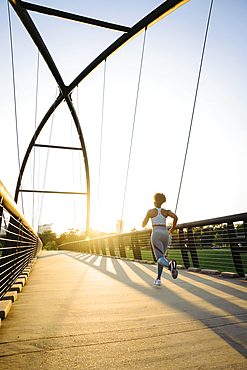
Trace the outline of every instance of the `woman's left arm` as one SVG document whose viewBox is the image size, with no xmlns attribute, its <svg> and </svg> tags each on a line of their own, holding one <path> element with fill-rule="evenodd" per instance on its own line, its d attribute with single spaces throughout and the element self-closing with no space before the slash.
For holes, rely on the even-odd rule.
<svg viewBox="0 0 247 370">
<path fill-rule="evenodd" d="M 150 217 L 149 212 L 150 211 L 148 211 L 142 223 L 142 227 L 145 227 L 146 226 L 148 222 Z"/>
</svg>

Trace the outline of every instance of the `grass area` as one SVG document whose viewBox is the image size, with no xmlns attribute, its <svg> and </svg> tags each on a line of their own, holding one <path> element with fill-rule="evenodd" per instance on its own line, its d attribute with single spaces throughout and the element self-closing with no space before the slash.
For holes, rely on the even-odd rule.
<svg viewBox="0 0 247 370">
<path fill-rule="evenodd" d="M 209 249 L 211 248 L 203 249 L 197 249 L 197 253 L 200 269 L 208 269 L 217 270 L 220 272 L 236 272 L 232 256 L 231 249 L 227 247 L 219 249 Z M 178 265 L 184 265 L 182 254 L 180 249 L 170 249 L 169 254 L 169 260 L 176 260 Z M 150 261 L 154 261 L 152 251 L 147 249 L 141 249 L 141 256 L 139 256 L 139 259 Z M 241 253 L 241 260 L 243 265 L 244 271 L 247 275 L 247 253 Z M 126 257 L 134 260 L 134 254 L 132 249 L 126 247 Z M 193 264 L 190 252 L 188 251 L 189 262 L 191 267 L 193 267 Z"/>
<path fill-rule="evenodd" d="M 221 272 L 225 271 L 232 272 L 236 272 L 231 252 L 230 248 L 224 248 L 220 249 L 197 249 L 197 253 L 200 269 L 208 269 L 217 270 Z M 174 249 L 170 249 L 169 254 L 169 260 L 175 259 L 178 265 L 184 265 L 183 259 L 182 257 L 181 250 Z M 148 250 L 141 250 L 142 260 L 153 261 L 152 251 Z M 241 258 L 245 273 L 247 273 L 247 253 L 241 253 Z M 129 258 L 134 258 L 133 251 L 131 250 L 126 250 L 126 256 Z M 193 265 L 192 259 L 190 253 L 188 253 L 191 268 Z"/>
<path fill-rule="evenodd" d="M 227 248 L 223 249 L 218 249 L 214 250 L 210 249 L 197 249 L 197 253 L 200 269 L 208 269 L 217 270 L 221 272 L 225 271 L 232 272 L 236 272 L 231 252 L 231 250 Z M 169 259 L 176 259 L 178 264 L 184 264 L 183 262 L 182 255 L 180 250 L 170 250 L 169 255 Z M 190 264 L 193 268 L 193 262 L 190 253 L 188 253 Z M 247 263 L 245 263 L 246 268 L 247 270 Z"/>
<path fill-rule="evenodd" d="M 133 250 L 126 250 L 126 257 L 129 258 L 134 259 L 134 257 Z"/>
<path fill-rule="evenodd" d="M 153 256 L 151 251 L 147 250 L 141 250 L 141 254 L 140 259 L 148 261 L 153 261 Z M 134 257 L 133 250 L 126 250 L 126 257 L 129 258 L 134 259 Z"/>
<path fill-rule="evenodd" d="M 149 261 L 154 261 L 152 252 L 151 251 L 143 250 L 141 251 L 142 255 L 142 259 Z"/>
</svg>

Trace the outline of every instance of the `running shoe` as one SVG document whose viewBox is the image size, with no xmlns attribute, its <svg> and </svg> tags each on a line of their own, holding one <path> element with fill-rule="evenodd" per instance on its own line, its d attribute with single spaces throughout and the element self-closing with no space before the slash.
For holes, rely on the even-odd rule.
<svg viewBox="0 0 247 370">
<path fill-rule="evenodd" d="M 161 280 L 157 278 L 154 282 L 154 285 L 161 286 Z"/>
<path fill-rule="evenodd" d="M 177 272 L 176 266 L 177 264 L 175 260 L 173 260 L 169 263 L 168 268 L 171 272 L 173 279 L 176 279 L 178 275 L 178 270 Z"/>
</svg>

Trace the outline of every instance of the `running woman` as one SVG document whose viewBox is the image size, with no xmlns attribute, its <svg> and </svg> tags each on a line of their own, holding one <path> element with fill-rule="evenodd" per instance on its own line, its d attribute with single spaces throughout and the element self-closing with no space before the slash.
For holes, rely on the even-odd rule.
<svg viewBox="0 0 247 370">
<path fill-rule="evenodd" d="M 161 208 L 161 205 L 166 202 L 166 196 L 162 193 L 156 193 L 154 196 L 154 204 L 155 208 L 148 210 L 147 214 L 142 223 L 142 227 L 146 226 L 150 218 L 151 218 L 153 228 L 151 238 L 151 242 L 155 255 L 157 259 L 158 275 L 154 282 L 155 285 L 161 286 L 161 277 L 164 265 L 171 271 L 171 273 L 173 278 L 176 279 L 178 275 L 178 270 L 177 272 L 176 265 L 177 265 L 175 260 L 168 262 L 164 255 L 169 244 L 169 240 L 170 238 L 169 233 L 166 227 L 166 218 L 169 217 L 173 218 L 173 224 L 170 230 L 170 233 L 174 233 L 173 232 L 177 223 L 178 217 L 172 211 Z"/>
</svg>

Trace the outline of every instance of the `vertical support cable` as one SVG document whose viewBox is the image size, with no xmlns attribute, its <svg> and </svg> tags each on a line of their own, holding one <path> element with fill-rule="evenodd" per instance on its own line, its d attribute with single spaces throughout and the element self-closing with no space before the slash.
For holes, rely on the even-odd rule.
<svg viewBox="0 0 247 370">
<path fill-rule="evenodd" d="M 201 58 L 200 65 L 197 82 L 195 95 L 193 107 L 192 112 L 192 114 L 187 143 L 184 160 L 181 178 L 179 188 L 176 205 L 175 209 L 175 213 L 176 213 L 179 199 L 181 188 L 184 172 L 187 155 L 190 138 L 191 131 L 194 115 L 195 108 L 200 79 L 201 75 L 202 66 L 203 62 L 205 49 L 207 38 L 209 26 L 211 15 L 212 8 L 213 4 L 213 0 L 212 0 L 210 6 L 210 8 L 208 18 L 205 35 L 204 40 L 203 48 Z"/>
<path fill-rule="evenodd" d="M 17 109 L 16 98 L 15 79 L 14 60 L 13 43 L 12 30 L 10 13 L 9 4 L 8 0 L 7 1 L 8 18 L 9 24 L 9 35 L 10 39 L 11 57 L 12 75 L 13 85 L 14 105 L 15 117 L 16 133 L 17 147 L 18 161 L 19 173 L 21 168 L 20 163 L 20 159 L 19 140 L 18 130 L 17 115 Z M 24 214 L 24 211 L 23 196 L 21 195 L 22 206 L 22 210 Z"/>
<path fill-rule="evenodd" d="M 145 29 L 143 40 L 143 45 L 141 59 L 139 74 L 138 84 L 137 89 L 136 100 L 135 104 L 134 117 L 133 121 L 131 139 L 130 146 L 128 163 L 127 168 L 126 180 L 124 194 L 122 210 L 121 219 L 121 225 L 122 225 L 124 209 L 125 201 L 127 186 L 128 178 L 130 163 L 131 153 L 132 149 L 133 137 L 135 125 L 135 123 L 137 108 L 139 93 L 140 83 L 142 70 L 143 60 L 145 45 L 146 36 L 147 26 Z"/>
<path fill-rule="evenodd" d="M 79 89 L 77 84 L 77 114 L 80 119 L 79 101 L 79 91 L 78 91 Z M 82 178 L 81 163 L 81 156 L 79 156 L 79 160 L 80 166 L 79 165 L 80 171 L 80 188 L 82 191 Z"/>
<path fill-rule="evenodd" d="M 73 218 L 72 227 L 75 231 L 76 228 L 75 226 L 76 224 L 76 209 L 75 198 L 75 194 L 73 197 Z M 72 157 L 72 175 L 73 191 L 75 191 L 75 179 L 74 162 L 74 153 L 72 149 L 71 153 Z M 73 122 L 73 118 L 71 116 L 71 146 L 74 147 L 73 132 L 72 126 Z M 72 100 L 72 97 L 71 98 Z"/>
<path fill-rule="evenodd" d="M 49 137 L 49 146 L 51 142 L 52 131 L 53 129 L 55 110 L 55 103 L 57 95 L 57 87 L 55 93 L 55 98 L 53 106 L 53 112 L 51 120 L 51 125 Z M 48 147 L 47 152 L 45 168 L 44 176 L 43 181 L 43 190 L 45 190 L 46 179 L 47 175 L 48 162 L 49 158 L 50 150 Z M 40 224 L 43 210 L 44 194 L 42 194 L 41 201 L 40 209 L 39 214 L 39 218 L 38 225 Z"/>
<path fill-rule="evenodd" d="M 36 133 L 37 125 L 37 114 L 38 96 L 38 92 L 39 74 L 39 50 L 37 53 L 37 68 L 36 85 L 36 93 L 35 110 L 35 131 Z M 34 152 L 34 156 L 33 169 L 33 189 L 35 189 L 35 159 L 36 161 L 35 154 L 35 147 L 33 148 Z M 35 196 L 33 192 L 33 202 L 32 219 L 32 226 L 34 230 L 34 198 Z M 36 142 L 36 137 L 35 140 Z"/>
<path fill-rule="evenodd" d="M 104 109 L 105 91 L 105 86 L 106 68 L 106 58 L 105 60 L 104 69 L 103 86 L 102 106 L 101 124 L 101 128 L 100 145 L 100 150 L 99 163 L 99 167 L 98 184 L 98 203 L 99 201 L 100 190 L 100 186 L 101 168 L 101 164 L 102 146 L 103 129 L 104 113 Z"/>
<path fill-rule="evenodd" d="M 81 167 L 82 169 L 81 158 L 81 154 L 79 154 L 79 161 L 80 177 L 80 188 L 82 192 L 82 171 Z M 79 88 L 77 84 L 77 115 L 80 120 L 80 116 L 79 101 Z M 83 219 L 83 204 L 82 197 L 79 198 L 81 198 L 82 212 L 82 221 Z"/>
</svg>

